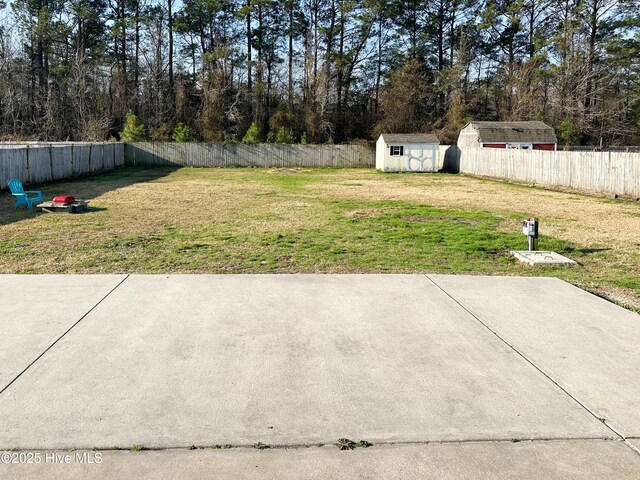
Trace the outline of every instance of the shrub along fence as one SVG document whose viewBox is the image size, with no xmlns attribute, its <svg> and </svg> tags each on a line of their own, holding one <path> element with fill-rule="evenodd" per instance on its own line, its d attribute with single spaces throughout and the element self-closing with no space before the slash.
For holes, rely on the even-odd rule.
<svg viewBox="0 0 640 480">
<path fill-rule="evenodd" d="M 327 145 L 235 144 L 181 143 L 153 143 L 142 142 L 127 144 L 125 148 L 125 160 L 127 165 L 161 166 L 224 167 L 335 167 L 370 168 L 375 167 L 375 150 L 371 147 L 360 145 Z"/>
<path fill-rule="evenodd" d="M 486 177 L 501 179 L 553 188 L 567 188 L 600 194 L 616 194 L 640 199 L 640 153 L 616 152 L 595 152 L 558 151 L 554 152 L 528 150 L 477 148 L 462 148 L 459 166 L 460 172 Z"/>
<path fill-rule="evenodd" d="M 124 165 L 124 143 L 56 143 L 48 144 L 32 143 L 30 144 L 0 144 L 0 188 L 7 188 L 8 181 L 12 178 L 17 178 L 26 184 L 35 184 L 87 175 L 113 169 L 117 166 Z"/>
</svg>

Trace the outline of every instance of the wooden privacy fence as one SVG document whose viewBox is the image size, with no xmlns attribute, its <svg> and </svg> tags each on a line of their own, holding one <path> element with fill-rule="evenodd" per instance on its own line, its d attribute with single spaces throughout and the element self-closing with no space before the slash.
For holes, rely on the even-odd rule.
<svg viewBox="0 0 640 480">
<path fill-rule="evenodd" d="M 179 143 L 128 143 L 125 148 L 125 163 L 132 165 L 158 166 L 167 165 L 201 167 L 353 167 L 372 168 L 375 164 L 375 152 L 373 148 L 361 145 L 321 145 L 237 144 Z"/>
<path fill-rule="evenodd" d="M 77 177 L 112 169 L 118 166 L 124 165 L 124 144 L 120 143 L 75 143 L 19 145 L 9 144 L 0 144 L 0 188 L 6 188 L 8 181 L 12 178 L 17 178 L 26 184 L 34 184 Z"/>
<path fill-rule="evenodd" d="M 538 185 L 551 188 L 569 188 L 594 193 L 618 194 L 636 198 L 640 198 L 640 153 L 616 152 L 586 152 L 564 151 L 551 152 L 530 150 L 463 148 L 461 152 L 460 165 L 461 172 L 475 175 Z"/>
</svg>

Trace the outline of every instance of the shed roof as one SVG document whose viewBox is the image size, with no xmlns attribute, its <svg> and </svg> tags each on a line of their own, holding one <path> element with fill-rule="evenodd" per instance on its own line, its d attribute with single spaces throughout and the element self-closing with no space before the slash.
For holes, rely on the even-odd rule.
<svg viewBox="0 0 640 480">
<path fill-rule="evenodd" d="M 400 134 L 395 134 L 385 133 L 381 135 L 387 143 L 391 142 L 404 143 L 404 144 L 411 143 L 430 143 L 439 144 L 438 137 L 434 134 L 422 133 Z"/>
<path fill-rule="evenodd" d="M 521 121 L 507 122 L 485 121 L 479 121 L 469 123 L 478 131 L 480 143 L 524 142 L 539 143 L 547 143 L 554 144 L 558 142 L 553 128 L 540 121 Z"/>
</svg>

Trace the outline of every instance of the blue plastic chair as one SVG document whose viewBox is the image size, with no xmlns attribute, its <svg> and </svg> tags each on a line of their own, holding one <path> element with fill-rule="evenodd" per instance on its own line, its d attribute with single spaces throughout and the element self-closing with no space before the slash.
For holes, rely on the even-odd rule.
<svg viewBox="0 0 640 480">
<path fill-rule="evenodd" d="M 42 191 L 25 191 L 21 181 L 13 177 L 8 183 L 8 187 L 12 193 L 12 195 L 16 197 L 16 203 L 13 209 L 16 209 L 19 205 L 24 204 L 31 212 L 33 209 L 33 205 L 43 202 Z M 31 197 L 28 195 L 36 195 Z"/>
</svg>

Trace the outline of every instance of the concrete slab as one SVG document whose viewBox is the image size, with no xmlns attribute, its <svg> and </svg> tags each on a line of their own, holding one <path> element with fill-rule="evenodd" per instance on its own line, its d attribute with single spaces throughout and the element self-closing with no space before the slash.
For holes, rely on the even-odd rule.
<svg viewBox="0 0 640 480">
<path fill-rule="evenodd" d="M 613 437 L 609 430 L 483 327 L 423 275 L 176 276 L 132 276 L 0 396 L 0 448 L 82 448 L 142 445 L 153 447 L 223 444 L 303 444 L 330 443 L 343 436 L 377 442 L 492 439 Z"/>
<path fill-rule="evenodd" d="M 136 452 L 114 451 L 101 452 L 83 451 L 57 453 L 73 457 L 70 464 L 0 465 L 0 477 L 7 480 L 28 478 L 41 480 L 110 479 L 134 478 L 138 479 L 187 478 L 191 480 L 233 479 L 296 479 L 320 480 L 335 479 L 435 480 L 583 480 L 604 479 L 637 480 L 640 469 L 640 456 L 618 441 L 588 440 L 509 443 L 398 445 L 378 446 L 350 451 L 339 451 L 333 446 L 292 449 L 172 450 Z M 75 458 L 95 458 L 100 453 L 101 464 L 80 464 Z"/>
<path fill-rule="evenodd" d="M 577 262 L 567 257 L 551 251 L 511 251 L 511 253 L 516 259 L 533 266 L 556 265 L 577 265 Z"/>
<path fill-rule="evenodd" d="M 640 438 L 631 438 L 626 440 L 628 441 L 628 442 L 640 452 Z"/>
<path fill-rule="evenodd" d="M 95 305 L 125 277 L 125 275 L 69 275 L 65 276 L 53 275 L 1 275 L 0 280 L 0 317 L 1 321 L 0 350 L 0 391 L 60 336 Z M 61 286 L 62 281 L 68 288 Z"/>
<path fill-rule="evenodd" d="M 626 436 L 640 436 L 640 320 L 640 316 L 557 279 L 550 278 L 479 277 L 429 275 L 433 280 L 565 388 L 574 396 Z"/>
</svg>

